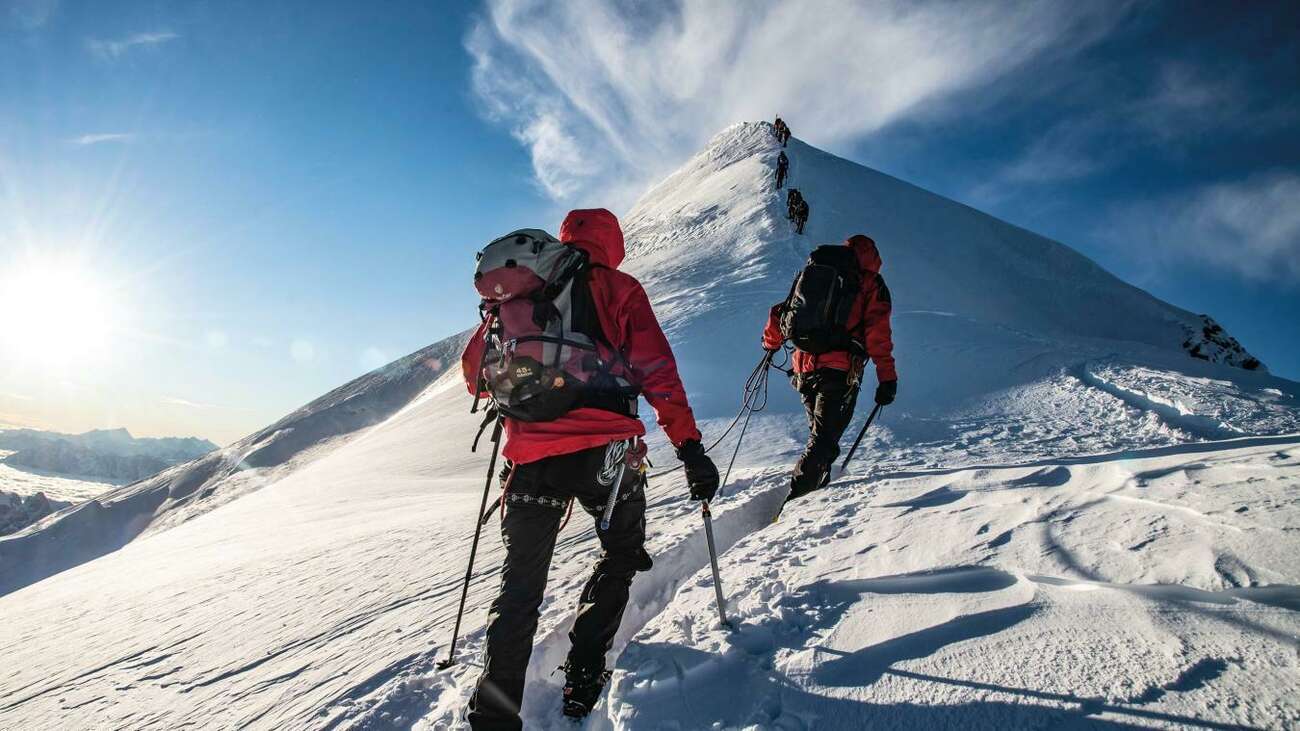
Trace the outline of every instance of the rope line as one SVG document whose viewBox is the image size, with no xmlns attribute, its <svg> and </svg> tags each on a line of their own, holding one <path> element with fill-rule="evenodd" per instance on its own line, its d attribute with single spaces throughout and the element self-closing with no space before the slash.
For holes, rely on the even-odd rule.
<svg viewBox="0 0 1300 731">
<path fill-rule="evenodd" d="M 747 428 L 748 416 L 765 409 L 768 401 L 768 371 L 771 367 L 784 372 L 787 370 L 772 363 L 773 353 L 767 352 L 745 381 L 741 407 L 725 430 L 705 450 L 706 454 L 721 444 L 744 416 Z M 647 475 L 647 479 L 657 478 L 683 469 L 684 465 L 674 467 Z M 789 352 L 783 350 L 787 365 L 789 362 Z M 735 454 L 732 455 L 732 465 L 735 460 Z M 743 439 L 744 428 L 740 434 Z M 729 465 L 728 476 L 731 469 Z M 737 450 L 740 442 L 738 439 Z"/>
</svg>

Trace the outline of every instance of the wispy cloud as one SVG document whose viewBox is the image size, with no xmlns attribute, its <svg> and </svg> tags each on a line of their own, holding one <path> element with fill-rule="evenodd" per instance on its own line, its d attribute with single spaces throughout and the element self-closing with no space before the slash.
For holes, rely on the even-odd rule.
<svg viewBox="0 0 1300 731">
<path fill-rule="evenodd" d="M 969 193 L 971 198 L 984 202 L 999 200 L 1023 185 L 1050 184 L 1082 179 L 1110 169 L 1138 150 L 1156 150 L 1164 154 L 1180 155 L 1188 145 L 1209 134 L 1256 134 L 1296 122 L 1295 107 L 1272 104 L 1249 91 L 1251 85 L 1237 73 L 1212 72 L 1188 62 L 1170 61 L 1157 65 L 1152 75 L 1130 89 L 1103 88 L 1092 90 L 1088 99 L 1092 111 L 1084 116 L 1069 117 L 1048 127 L 1017 156 Z"/>
<path fill-rule="evenodd" d="M 177 397 L 166 397 L 162 399 L 162 403 L 193 409 L 202 410 L 218 408 L 216 405 L 197 402 L 192 401 Z"/>
<path fill-rule="evenodd" d="M 68 142 L 75 145 L 84 146 L 115 142 L 128 142 L 134 139 L 134 135 L 130 133 L 93 133 L 91 134 L 85 134 L 69 139 Z"/>
<path fill-rule="evenodd" d="M 59 0 L 11 0 L 8 4 L 8 15 L 11 22 L 26 30 L 35 30 L 45 25 L 57 9 Z"/>
<path fill-rule="evenodd" d="M 1109 239 L 1130 249 L 1145 249 L 1153 259 L 1162 259 L 1167 262 L 1192 260 L 1253 280 L 1300 284 L 1300 205 L 1300 175 L 1288 172 L 1255 175 L 1244 180 L 1203 186 L 1186 195 L 1132 205 L 1119 215 Z"/>
<path fill-rule="evenodd" d="M 1006 166 L 1000 176 L 1003 181 L 1015 183 L 1041 183 L 1075 179 L 1090 175 L 1108 166 L 1113 156 L 1106 151 L 1096 149 L 1095 144 L 1106 125 L 1096 117 L 1080 119 L 1071 119 L 1054 126 L 1037 139 L 1016 159 Z"/>
<path fill-rule="evenodd" d="M 669 171 L 717 131 L 733 122 L 785 115 L 797 135 L 829 148 L 847 144 L 906 116 L 960 112 L 942 103 L 960 92 L 979 88 L 1050 54 L 1070 54 L 1104 36 L 1126 11 L 1123 3 L 1048 2 L 1016 4 L 920 3 L 891 0 L 805 3 L 773 2 L 718 3 L 711 0 L 687 0 L 674 4 L 616 4 L 592 0 L 547 4 L 530 0 L 490 0 L 486 14 L 472 27 L 465 44 L 474 59 L 473 86 L 487 116 L 506 125 L 530 151 L 537 180 L 551 197 L 568 200 L 598 190 L 607 195 L 613 183 L 632 191 Z"/>
<path fill-rule="evenodd" d="M 87 46 L 92 53 L 108 59 L 115 59 L 132 49 L 153 46 L 171 41 L 180 38 L 178 34 L 168 31 L 137 33 L 120 39 L 92 39 L 87 42 Z"/>
</svg>

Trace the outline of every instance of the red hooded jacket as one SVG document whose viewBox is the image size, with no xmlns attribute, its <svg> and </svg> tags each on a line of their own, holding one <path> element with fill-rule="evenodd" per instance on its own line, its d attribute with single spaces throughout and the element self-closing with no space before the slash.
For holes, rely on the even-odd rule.
<svg viewBox="0 0 1300 731">
<path fill-rule="evenodd" d="M 855 316 L 850 320 L 849 330 L 852 337 L 865 345 L 867 355 L 875 364 L 879 382 L 897 380 L 894 358 L 890 318 L 892 307 L 890 294 L 883 278 L 879 273 L 882 261 L 874 241 L 865 235 L 857 234 L 846 240 L 845 244 L 854 250 L 865 273 L 855 309 Z M 847 371 L 853 369 L 860 373 L 864 363 L 855 361 L 847 351 L 837 351 L 816 355 L 795 349 L 792 361 L 793 370 L 798 373 L 808 373 L 821 368 L 830 368 Z M 780 310 L 785 303 L 779 303 L 771 308 L 768 321 L 763 333 L 763 347 L 772 350 L 781 348 L 784 340 L 779 327 Z"/>
<path fill-rule="evenodd" d="M 658 422 L 675 446 L 700 437 L 670 346 L 656 318 L 644 289 L 635 278 L 616 269 L 625 257 L 623 234 L 616 216 L 604 209 L 570 211 L 561 227 L 559 239 L 587 251 L 592 266 L 588 279 L 603 333 L 608 343 L 621 353 L 629 369 L 628 378 L 642 389 L 642 394 L 656 412 Z M 643 435 L 646 429 L 639 419 L 596 408 L 578 408 L 553 421 L 523 422 L 505 418 L 506 441 L 503 452 L 506 458 L 519 464 L 605 445 L 612 441 Z M 485 326 L 480 326 L 468 343 L 462 357 L 462 370 L 469 391 L 474 394 L 484 346 Z"/>
</svg>

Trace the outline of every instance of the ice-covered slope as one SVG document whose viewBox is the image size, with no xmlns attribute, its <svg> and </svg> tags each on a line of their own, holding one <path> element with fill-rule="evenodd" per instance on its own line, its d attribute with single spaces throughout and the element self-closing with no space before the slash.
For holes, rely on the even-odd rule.
<svg viewBox="0 0 1300 731">
<path fill-rule="evenodd" d="M 717 527 L 732 596 L 748 628 L 734 638 L 744 657 L 713 647 L 712 611 L 699 601 L 705 547 L 679 474 L 656 479 L 650 489 L 651 572 L 640 577 L 612 660 L 620 673 L 592 728 L 728 727 L 752 721 L 766 728 L 820 727 L 822 719 L 865 710 L 838 700 L 896 691 L 885 668 L 933 676 L 894 705 L 914 726 L 964 712 L 993 727 L 1049 718 L 1026 704 L 1071 704 L 1048 670 L 1061 664 L 1067 679 L 1097 673 L 1078 697 L 1092 714 L 1123 704 L 1181 703 L 1180 689 L 1209 688 L 1202 716 L 1280 727 L 1295 715 L 1274 690 L 1292 657 L 1275 651 L 1296 626 L 1295 612 L 1260 601 L 1292 601 L 1297 520 L 1292 437 L 1204 446 L 1199 439 L 1296 431 L 1296 383 L 1195 359 L 1181 347 L 1195 317 L 1130 288 L 1061 246 L 859 166 L 792 142 L 793 176 L 813 206 L 808 237 L 793 237 L 770 179 L 775 147 L 761 124 L 728 129 L 626 216 L 630 270 L 642 278 L 673 342 L 707 435 L 718 434 L 737 406 L 741 381 L 757 357 L 758 328 L 812 245 L 862 230 L 878 239 L 895 301 L 901 396 L 869 437 L 857 470 L 827 495 L 764 529 L 805 431 L 785 383 L 773 382 L 772 405 L 751 427 L 727 496 L 717 504 Z M 124 487 L 125 547 L 0 597 L 0 727 L 394 728 L 451 725 L 464 701 L 500 557 L 500 541 L 487 537 L 470 599 L 463 664 L 445 674 L 433 671 L 449 632 L 487 458 L 466 450 L 476 424 L 454 372 L 431 384 L 433 371 L 398 387 L 377 373 L 245 442 L 268 460 L 230 471 L 248 457 L 179 469 L 166 485 Z M 561 658 L 569 613 L 592 560 L 590 524 L 576 515 L 556 551 L 525 711 L 531 728 L 553 724 L 558 688 L 549 673 Z M 1224 619 L 1211 621 L 1173 601 L 1127 602 L 1074 613 L 1065 602 L 1095 585 L 1172 581 L 1202 592 L 1271 583 L 1270 592 L 1216 594 Z M 984 656 L 1043 645 L 1062 653 L 991 691 L 975 663 Z M 787 683 L 783 652 L 833 628 L 844 638 L 809 663 L 816 682 Z M 1117 651 L 1075 626 L 1095 615 L 1112 617 L 1135 661 L 1106 663 Z M 973 580 L 830 585 L 979 564 Z M 38 547 L 88 534 L 64 517 L 24 534 Z M 1042 633 L 1007 638 L 1008 621 L 1031 594 Z M 899 599 L 878 625 L 862 619 L 849 593 Z M 1243 700 L 1239 672 L 1255 673 L 1270 690 Z M 854 655 L 846 672 L 817 671 L 833 650 Z M 749 691 L 723 709 L 706 704 L 718 687 Z M 1076 315 L 1075 306 L 1096 314 L 1104 301 L 1122 303 L 1103 322 Z M 656 463 L 672 463 L 660 436 L 650 444 Z M 699 681 L 674 685 L 653 673 L 661 670 Z M 821 581 L 830 599 L 805 598 Z M 822 619 L 799 620 L 801 602 Z M 873 473 L 891 492 L 872 494 Z M 839 629 L 838 616 L 868 629 Z"/>
</svg>

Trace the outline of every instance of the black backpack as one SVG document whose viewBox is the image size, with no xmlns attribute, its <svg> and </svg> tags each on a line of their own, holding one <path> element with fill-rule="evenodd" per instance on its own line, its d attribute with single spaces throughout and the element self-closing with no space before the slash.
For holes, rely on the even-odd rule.
<svg viewBox="0 0 1300 731">
<path fill-rule="evenodd" d="M 853 340 L 848 329 L 862 281 L 861 266 L 853 249 L 843 245 L 821 245 L 812 251 L 804 268 L 797 276 L 781 311 L 779 325 L 782 336 L 800 350 L 812 354 L 822 354 L 834 351 L 860 351 L 863 347 Z"/>
</svg>

